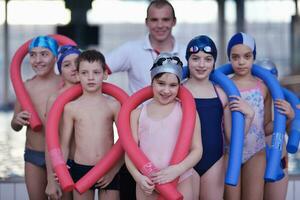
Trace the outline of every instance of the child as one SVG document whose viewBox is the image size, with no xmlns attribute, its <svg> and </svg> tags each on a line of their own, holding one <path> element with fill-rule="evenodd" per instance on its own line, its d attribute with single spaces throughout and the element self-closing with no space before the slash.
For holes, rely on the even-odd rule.
<svg viewBox="0 0 300 200">
<path fill-rule="evenodd" d="M 87 50 L 80 54 L 77 61 L 77 69 L 78 77 L 83 89 L 83 94 L 77 99 L 67 104 L 64 109 L 63 120 L 62 125 L 61 144 L 64 157 L 67 159 L 70 151 L 70 145 L 71 139 L 74 133 L 75 147 L 74 162 L 70 172 L 75 183 L 90 170 L 111 148 L 114 143 L 113 124 L 116 120 L 120 106 L 117 101 L 102 94 L 102 83 L 107 77 L 107 71 L 105 68 L 105 58 L 100 52 L 93 50 Z M 114 167 L 89 190 L 81 195 L 76 191 L 73 192 L 73 196 L 75 200 L 82 199 L 86 200 L 94 198 L 94 189 L 99 188 L 100 190 L 98 194 L 99 199 L 119 199 L 119 177 L 116 175 L 122 163 L 120 163 Z"/>
<path fill-rule="evenodd" d="M 230 40 L 228 44 L 227 51 L 228 56 L 233 68 L 234 72 L 232 79 L 237 86 L 241 94 L 242 98 L 246 100 L 252 107 L 255 111 L 255 115 L 251 126 L 244 139 L 243 154 L 240 181 L 236 187 L 229 186 L 225 186 L 225 199 L 263 199 L 264 181 L 264 175 L 266 163 L 265 144 L 265 135 L 272 135 L 273 129 L 271 111 L 271 104 L 272 100 L 267 88 L 262 81 L 251 74 L 251 70 L 256 54 L 256 47 L 254 39 L 249 35 L 240 32 L 234 35 Z M 227 134 L 227 141 L 231 137 Z"/>
<path fill-rule="evenodd" d="M 76 60 L 79 54 L 80 54 L 80 50 L 75 46 L 69 45 L 65 45 L 59 48 L 57 63 L 58 70 L 61 75 L 63 81 L 63 85 L 61 89 L 50 97 L 47 104 L 47 113 L 50 111 L 51 107 L 58 95 L 59 95 L 69 88 L 74 85 L 78 82 L 76 71 Z M 68 199 L 72 199 L 72 193 L 65 193 L 62 197 L 62 192 L 59 185 L 55 180 L 53 174 L 53 170 L 51 166 L 47 151 L 46 152 L 46 159 L 47 173 L 47 177 L 48 183 L 46 189 L 46 194 L 52 199 L 61 199 L 59 198 Z M 74 142 L 71 142 L 71 149 L 68 162 L 68 166 L 71 168 L 72 163 L 74 154 Z M 46 148 L 47 150 L 47 145 Z"/>
<path fill-rule="evenodd" d="M 194 167 L 200 177 L 200 188 L 198 184 L 196 189 L 200 191 L 200 199 L 223 199 L 225 170 L 223 136 L 224 137 L 222 125 L 223 117 L 225 117 L 224 122 L 230 120 L 230 109 L 240 111 L 246 115 L 246 119 L 251 119 L 254 113 L 250 107 L 237 96 L 235 101 L 228 105 L 226 94 L 220 88 L 215 86 L 209 79 L 210 74 L 213 73 L 217 56 L 217 50 L 213 41 L 208 36 L 202 35 L 194 38 L 188 43 L 186 51 L 186 57 L 188 64 L 189 72 L 189 76 L 187 80 L 184 84 L 191 92 L 194 96 L 198 113 L 201 123 L 201 132 L 203 147 L 203 155 L 200 161 Z M 225 123 L 226 126 L 231 123 Z"/>
<path fill-rule="evenodd" d="M 182 75 L 182 64 L 178 57 L 175 57 L 170 54 L 160 54 L 151 69 L 151 76 L 153 92 L 153 99 L 148 102 L 141 107 L 133 111 L 131 117 L 131 121 L 132 133 L 140 148 L 160 171 L 153 173 L 151 179 L 140 173 L 127 156 L 125 158 L 128 169 L 134 178 L 137 184 L 136 189 L 136 197 L 141 200 L 157 198 L 157 192 L 154 191 L 155 184 L 162 184 L 170 182 L 179 177 L 178 189 L 183 195 L 185 199 L 192 199 L 193 194 L 192 185 L 192 167 L 198 162 L 201 157 L 202 151 L 200 124 L 198 117 L 197 118 L 191 146 L 189 154 L 183 161 L 178 164 L 169 166 L 169 162 L 173 153 L 179 132 L 182 117 L 182 113 L 180 103 L 176 97 L 178 92 Z"/>
<path fill-rule="evenodd" d="M 46 36 L 38 36 L 32 40 L 29 46 L 29 61 L 36 75 L 32 79 L 25 81 L 25 86 L 37 111 L 44 125 L 45 120 L 46 106 L 48 98 L 59 89 L 60 77 L 54 73 L 54 67 L 56 60 L 58 44 L 53 38 Z M 45 191 L 47 182 L 47 177 L 45 163 L 45 140 L 44 129 L 39 132 L 35 132 L 28 126 L 31 113 L 21 108 L 19 103 L 16 102 L 14 113 L 11 123 L 11 127 L 16 131 L 20 131 L 23 126 L 27 126 L 26 135 L 25 152 L 24 156 L 25 162 L 25 181 L 29 196 L 30 199 L 35 200 L 46 199 Z"/>
<path fill-rule="evenodd" d="M 284 141 L 282 151 L 282 153 L 281 166 L 284 172 L 284 178 L 278 181 L 274 182 L 266 182 L 264 188 L 264 199 L 267 200 L 279 200 L 284 199 L 286 198 L 288 183 L 289 178 L 288 175 L 288 157 L 286 149 L 286 143 L 284 139 Z M 278 77 L 278 71 L 276 66 L 271 60 L 267 59 L 259 60 L 256 64 L 270 71 L 274 76 Z M 291 106 L 287 101 L 283 100 L 281 100 L 282 105 L 279 109 L 285 111 L 287 118 L 287 123 L 291 122 L 293 119 L 295 114 Z M 269 146 L 271 145 L 272 137 L 272 135 L 270 135 L 266 137 L 266 141 Z M 277 105 L 280 106 L 280 104 Z"/>
</svg>

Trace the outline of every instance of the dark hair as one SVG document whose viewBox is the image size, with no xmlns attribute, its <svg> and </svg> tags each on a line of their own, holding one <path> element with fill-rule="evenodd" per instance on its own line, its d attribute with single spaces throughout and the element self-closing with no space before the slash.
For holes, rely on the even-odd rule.
<svg viewBox="0 0 300 200">
<path fill-rule="evenodd" d="M 149 11 L 151 7 L 161 8 L 165 6 L 169 6 L 171 9 L 173 17 L 173 19 L 176 19 L 174 8 L 171 3 L 167 0 L 152 0 L 148 6 L 147 9 L 147 14 L 146 21 L 149 15 Z"/>
<path fill-rule="evenodd" d="M 106 69 L 106 64 L 104 55 L 100 52 L 96 50 L 86 50 L 79 54 L 78 58 L 77 59 L 77 71 L 79 71 L 79 67 L 81 62 L 84 61 L 88 61 L 89 63 L 98 62 L 101 64 L 103 71 L 107 70 Z"/>
<path fill-rule="evenodd" d="M 152 84 L 153 82 L 153 81 L 158 79 L 162 77 L 164 74 L 169 73 L 167 72 L 161 72 L 163 73 L 156 74 L 153 78 L 151 82 Z M 180 81 L 179 77 L 176 76 L 176 77 L 178 81 L 179 84 L 180 82 Z M 175 74 L 174 73 L 174 75 L 175 75 Z"/>
</svg>

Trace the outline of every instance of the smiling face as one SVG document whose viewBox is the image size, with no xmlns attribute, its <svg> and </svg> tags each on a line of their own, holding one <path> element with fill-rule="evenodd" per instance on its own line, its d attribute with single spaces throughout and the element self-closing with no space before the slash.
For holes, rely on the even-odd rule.
<svg viewBox="0 0 300 200">
<path fill-rule="evenodd" d="M 169 5 L 165 5 L 161 7 L 151 6 L 148 11 L 148 15 L 146 19 L 146 26 L 148 27 L 150 36 L 150 40 L 159 43 L 163 42 L 172 37 L 171 32 L 176 23 L 176 18 L 174 18 L 173 14 L 172 9 Z"/>
<path fill-rule="evenodd" d="M 34 49 L 33 47 L 29 53 L 29 61 L 33 69 L 37 76 L 39 76 L 43 77 L 49 75 L 51 72 L 54 73 L 53 69 L 56 61 L 56 59 L 50 50 L 46 48 L 42 47 L 35 47 Z"/>
<path fill-rule="evenodd" d="M 79 78 L 81 84 L 84 91 L 89 93 L 93 93 L 98 91 L 101 90 L 102 83 L 107 77 L 107 70 L 103 71 L 102 63 L 101 63 L 97 61 L 93 62 L 89 62 L 84 60 L 79 63 L 78 79 Z"/>
<path fill-rule="evenodd" d="M 78 56 L 78 54 L 71 54 L 67 56 L 63 59 L 61 66 L 61 75 L 63 78 L 65 82 L 72 84 L 76 84 L 78 81 L 78 77 L 76 75 L 76 60 Z"/>
<path fill-rule="evenodd" d="M 241 44 L 239 44 L 232 47 L 230 54 L 231 63 L 236 76 L 246 76 L 251 74 L 251 70 L 254 60 L 254 58 L 252 50 L 248 46 Z"/>
<path fill-rule="evenodd" d="M 178 93 L 180 83 L 179 85 L 179 81 L 178 78 L 175 74 L 169 73 L 163 73 L 162 75 L 157 77 L 153 79 L 152 85 L 153 91 L 153 98 L 158 102 L 163 105 L 165 105 L 173 102 L 175 99 Z"/>
<path fill-rule="evenodd" d="M 188 60 L 188 64 L 190 73 L 190 78 L 198 80 L 202 80 L 206 79 L 208 80 L 210 74 L 214 68 L 214 66 L 215 62 L 213 56 L 210 54 L 202 52 L 204 51 L 200 51 L 197 53 L 192 53 Z"/>
</svg>

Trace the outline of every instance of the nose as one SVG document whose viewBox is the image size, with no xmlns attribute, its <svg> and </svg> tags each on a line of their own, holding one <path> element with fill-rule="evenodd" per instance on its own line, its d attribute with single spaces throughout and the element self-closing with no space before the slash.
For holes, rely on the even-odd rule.
<svg viewBox="0 0 300 200">
<path fill-rule="evenodd" d="M 163 27 L 163 21 L 162 20 L 158 20 L 157 23 L 158 28 L 159 27 Z"/>
<path fill-rule="evenodd" d="M 41 60 L 41 56 L 40 55 L 36 55 L 35 60 L 35 62 L 39 63 Z"/>
<path fill-rule="evenodd" d="M 165 94 L 169 94 L 170 92 L 170 87 L 169 86 L 165 86 L 163 89 L 163 93 Z"/>
<path fill-rule="evenodd" d="M 88 79 L 91 80 L 95 79 L 94 78 L 94 74 L 93 73 L 89 73 L 88 75 Z"/>
</svg>

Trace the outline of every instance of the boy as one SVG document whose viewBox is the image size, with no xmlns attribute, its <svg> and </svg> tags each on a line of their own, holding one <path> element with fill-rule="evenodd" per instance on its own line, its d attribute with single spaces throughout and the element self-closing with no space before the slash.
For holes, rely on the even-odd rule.
<svg viewBox="0 0 300 200">
<path fill-rule="evenodd" d="M 53 38 L 46 36 L 39 36 L 33 39 L 29 47 L 29 61 L 36 75 L 31 79 L 26 81 L 25 86 L 37 111 L 44 125 L 45 122 L 45 117 L 47 101 L 51 94 L 55 92 L 59 89 L 60 77 L 54 73 L 54 67 L 56 60 L 58 44 Z M 27 110 L 22 110 L 20 103 L 16 102 L 14 113 L 11 123 L 11 127 L 16 131 L 20 131 L 23 126 L 28 126 L 26 132 L 26 138 L 24 158 L 25 162 L 25 181 L 30 200 L 36 200 L 47 199 L 45 192 L 47 181 L 47 177 L 45 163 L 45 140 L 44 129 L 38 132 L 33 132 L 29 125 L 30 114 Z"/>
<path fill-rule="evenodd" d="M 100 52 L 93 50 L 87 50 L 79 55 L 77 62 L 77 71 L 79 80 L 83 90 L 83 94 L 77 99 L 67 104 L 64 109 L 61 137 L 61 143 L 62 149 L 65 159 L 68 159 L 70 141 L 74 132 L 75 145 L 74 162 L 71 170 L 71 174 L 75 183 L 77 181 L 83 176 L 109 151 L 114 143 L 113 126 L 113 122 L 116 121 L 120 106 L 117 101 L 103 95 L 102 90 L 102 83 L 107 77 L 107 71 L 105 68 L 105 58 Z M 81 195 L 78 192 L 74 191 L 73 196 L 75 200 L 80 199 L 88 200 L 89 199 L 94 200 L 94 189 L 99 187 L 99 199 L 119 199 L 119 177 L 116 175 L 121 165 L 121 162 L 117 165 L 102 178 L 88 191 Z"/>
<path fill-rule="evenodd" d="M 55 101 L 58 96 L 71 87 L 75 85 L 78 81 L 76 71 L 76 62 L 77 58 L 81 52 L 77 46 L 68 45 L 64 45 L 59 48 L 57 59 L 57 68 L 61 76 L 63 84 L 59 91 L 50 96 L 47 103 L 47 113 L 50 111 L 51 107 Z M 48 152 L 46 151 L 46 157 L 47 177 L 47 181 L 48 181 L 45 193 L 52 199 L 56 199 L 71 200 L 72 198 L 72 192 L 62 193 L 61 189 L 58 183 L 57 183 L 53 174 L 54 173 L 49 159 Z M 71 169 L 72 165 L 74 148 L 74 142 L 71 142 L 71 151 L 69 155 L 68 165 Z M 47 145 L 46 148 L 47 150 Z"/>
</svg>

